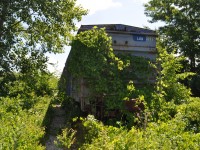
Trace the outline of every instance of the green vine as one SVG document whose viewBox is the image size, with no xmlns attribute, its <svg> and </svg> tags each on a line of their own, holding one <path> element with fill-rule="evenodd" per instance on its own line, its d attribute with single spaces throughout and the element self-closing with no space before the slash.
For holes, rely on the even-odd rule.
<svg viewBox="0 0 200 150">
<path fill-rule="evenodd" d="M 81 78 L 86 79 L 90 89 L 90 96 L 94 98 L 96 96 L 103 97 L 106 102 L 107 107 L 111 109 L 118 108 L 122 105 L 122 101 L 125 97 L 138 96 L 140 95 L 138 91 L 136 95 L 129 93 L 134 93 L 135 89 L 134 91 L 127 87 L 130 81 L 136 82 L 134 81 L 140 82 L 143 84 L 148 84 L 148 79 L 151 75 L 153 70 L 148 59 L 141 57 L 134 56 L 126 54 L 115 54 L 112 48 L 111 36 L 110 38 L 102 27 L 100 30 L 96 27 L 92 28 L 94 29 L 83 32 L 80 32 L 75 38 L 72 42 L 72 48 L 68 60 L 68 69 L 72 76 L 77 79 L 77 80 Z M 133 86 L 134 89 L 135 82 Z"/>
</svg>

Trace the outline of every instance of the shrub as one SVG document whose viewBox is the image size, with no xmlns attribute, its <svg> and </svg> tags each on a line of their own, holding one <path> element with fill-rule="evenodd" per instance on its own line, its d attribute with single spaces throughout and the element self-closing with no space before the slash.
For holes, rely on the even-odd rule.
<svg viewBox="0 0 200 150">
<path fill-rule="evenodd" d="M 164 149 L 162 150 L 169 149 L 198 149 L 200 145 L 200 134 L 196 134 L 191 131 L 185 131 L 187 124 L 187 122 L 180 113 L 174 117 L 175 118 L 166 122 L 150 123 L 146 129 L 147 130 L 141 129 L 137 129 L 133 127 L 132 129 L 128 131 L 122 127 L 119 128 L 111 126 L 103 126 L 102 124 L 95 121 L 90 122 L 90 127 L 91 131 L 87 133 L 92 137 L 90 142 L 86 142 L 80 149 L 86 150 L 101 149 L 115 150 L 116 149 L 124 150 L 141 149 L 158 149 L 156 150 Z M 94 128 L 97 134 L 96 133 L 94 137 Z M 95 126 L 95 128 L 91 127 Z"/>
<path fill-rule="evenodd" d="M 183 117 L 188 121 L 187 128 L 187 130 L 191 130 L 197 133 L 199 133 L 200 131 L 200 98 L 191 98 L 189 102 L 178 107 L 180 108 L 178 110 L 181 114 L 182 112 Z"/>
<path fill-rule="evenodd" d="M 48 97 L 35 97 L 36 101 L 33 108 L 27 109 L 22 109 L 21 104 L 24 101 L 18 97 L 14 98 L 1 98 L 0 101 L 0 149 L 11 149 L 22 150 L 26 150 L 28 149 L 33 150 L 38 149 L 36 150 L 44 149 L 44 148 L 40 143 L 41 138 L 43 138 L 45 132 L 44 131 L 44 127 L 42 127 L 43 120 L 45 116 L 51 99 Z"/>
<path fill-rule="evenodd" d="M 71 129 L 66 128 L 62 130 L 62 134 L 57 136 L 57 141 L 55 141 L 55 143 L 58 147 L 63 148 L 67 148 L 69 149 L 75 141 L 75 137 L 76 131 L 72 129 Z"/>
</svg>

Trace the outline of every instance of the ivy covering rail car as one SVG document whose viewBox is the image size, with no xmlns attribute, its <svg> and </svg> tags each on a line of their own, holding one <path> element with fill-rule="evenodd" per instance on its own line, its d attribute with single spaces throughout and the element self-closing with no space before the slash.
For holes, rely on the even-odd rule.
<svg viewBox="0 0 200 150">
<path fill-rule="evenodd" d="M 99 119 L 103 119 L 109 110 L 123 110 L 123 101 L 133 98 L 129 92 L 134 89 L 130 89 L 131 85 L 140 87 L 152 85 L 155 83 L 156 75 L 155 71 L 150 64 L 156 60 L 156 35 L 155 31 L 136 27 L 118 24 L 107 24 L 105 25 L 82 25 L 80 28 L 76 37 L 72 43 L 72 47 L 64 68 L 60 82 L 64 90 L 63 91 L 70 97 L 80 104 L 80 107 L 83 112 L 87 112 L 93 114 Z"/>
</svg>

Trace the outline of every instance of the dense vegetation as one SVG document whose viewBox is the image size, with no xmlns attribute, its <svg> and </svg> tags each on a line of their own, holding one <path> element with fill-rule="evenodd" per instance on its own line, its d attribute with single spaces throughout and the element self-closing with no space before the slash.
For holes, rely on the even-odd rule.
<svg viewBox="0 0 200 150">
<path fill-rule="evenodd" d="M 30 84 L 35 84 L 34 79 L 37 83 L 37 76 L 42 76 L 46 72 L 46 67 L 48 60 L 45 54 L 48 53 L 60 53 L 64 51 L 63 47 L 68 44 L 74 30 L 76 29 L 74 21 L 80 21 L 82 15 L 86 14 L 86 11 L 80 7 L 75 5 L 75 0 L 58 0 L 54 1 L 44 0 L 33 0 L 29 1 L 13 0 L 8 1 L 6 0 L 2 0 L 0 3 L 0 44 L 0 96 L 4 96 L 9 94 L 9 90 L 7 86 L 11 82 L 18 80 L 16 74 L 20 78 L 26 82 L 30 82 L 30 78 L 33 79 Z"/>
<path fill-rule="evenodd" d="M 200 32 L 200 17 L 199 19 L 200 13 L 199 9 L 200 5 L 199 0 L 171 0 L 167 1 L 163 0 L 150 0 L 145 6 L 146 10 L 145 11 L 146 15 L 150 17 L 150 22 L 156 22 L 160 21 L 165 23 L 164 27 L 159 28 L 159 34 L 162 39 L 162 44 L 167 47 L 167 51 L 171 53 L 172 51 L 176 54 L 181 55 L 188 58 L 182 61 L 183 65 L 183 71 L 190 71 L 196 73 L 196 75 L 192 77 L 192 80 L 190 79 L 185 80 L 185 85 L 190 86 L 193 92 L 193 95 L 199 96 L 200 90 L 199 86 L 200 72 L 200 67 L 199 63 L 200 59 L 200 36 L 199 38 Z"/>
<path fill-rule="evenodd" d="M 159 37 L 157 40 L 158 57 L 155 63 L 135 57 L 125 56 L 119 54 L 115 55 L 111 47 L 111 41 L 107 36 L 104 30 L 95 28 L 91 30 L 79 34 L 72 43 L 72 48 L 71 55 L 67 64 L 72 75 L 79 77 L 83 77 L 91 80 L 90 86 L 92 90 L 90 95 L 95 99 L 94 95 L 114 95 L 107 99 L 106 108 L 111 109 L 121 108 L 122 101 L 132 98 L 139 98 L 145 105 L 145 109 L 140 114 L 123 112 L 128 117 L 124 120 L 123 118 L 114 118 L 109 124 L 104 121 L 97 120 L 94 116 L 90 115 L 86 118 L 74 118 L 76 125 L 65 129 L 62 134 L 58 136 L 61 146 L 69 148 L 74 146 L 83 149 L 199 149 L 200 134 L 199 133 L 199 110 L 200 98 L 194 97 L 199 95 L 198 91 L 200 84 L 198 79 L 199 75 L 199 20 L 198 16 L 199 12 L 198 6 L 200 2 L 194 1 L 165 1 L 151 0 L 146 6 L 146 14 L 152 18 L 152 22 L 157 21 L 163 21 L 167 24 L 158 30 Z M 136 87 L 134 83 L 134 79 L 138 79 L 137 74 L 150 76 L 151 71 L 156 72 L 157 76 L 156 82 L 154 86 L 149 86 L 148 82 L 144 83 L 145 88 Z M 72 100 L 66 98 L 63 103 L 73 105 Z M 131 71 L 135 66 L 139 66 L 135 74 Z M 123 82 L 127 77 L 131 77 L 129 81 Z M 73 117 L 78 115 L 75 111 Z M 192 86 L 192 91 L 188 88 Z M 140 59 L 140 63 L 136 62 Z M 104 96 L 104 99 L 108 98 Z"/>
<path fill-rule="evenodd" d="M 62 148 L 99 149 L 199 149 L 200 145 L 200 98 L 190 96 L 199 96 L 199 79 L 200 69 L 199 64 L 200 50 L 199 43 L 200 39 L 199 20 L 199 0 L 171 0 L 167 1 L 161 0 L 150 0 L 146 6 L 146 14 L 152 18 L 151 22 L 158 21 L 163 21 L 167 24 L 158 30 L 159 38 L 157 43 L 158 56 L 155 64 L 144 58 L 126 56 L 119 54 L 115 56 L 111 44 L 111 40 L 106 34 L 104 29 L 94 29 L 81 33 L 74 38 L 71 33 L 75 30 L 75 20 L 79 21 L 86 12 L 79 6 L 75 6 L 76 0 L 33 0 L 29 1 L 13 0 L 0 0 L 0 37 L 0 149 L 46 149 L 42 144 L 42 140 L 45 134 L 45 126 L 48 122 L 47 111 L 53 99 L 60 100 L 65 108 L 68 115 L 67 127 L 61 134 L 57 136 L 58 140 L 57 145 Z M 145 109 L 141 110 L 139 114 L 122 111 L 126 118 L 115 118 L 107 122 L 102 122 L 91 115 L 84 118 L 80 117 L 79 108 L 74 106 L 74 101 L 66 95 L 66 81 L 63 74 L 60 80 L 59 93 L 57 87 L 57 77 L 48 72 L 47 67 L 48 59 L 45 54 L 48 53 L 58 53 L 62 52 L 65 45 L 69 44 L 72 39 L 72 47 L 71 56 L 68 62 L 70 66 L 69 71 L 77 78 L 82 77 L 91 79 L 89 83 L 92 90 L 91 100 L 93 100 L 93 95 L 104 97 L 107 110 L 112 109 L 121 109 L 123 102 L 132 98 L 138 98 L 144 105 Z M 157 73 L 156 83 L 152 86 L 146 79 L 152 71 Z M 136 87 L 134 83 L 134 79 L 140 80 L 145 87 Z M 135 68 L 136 72 L 130 71 Z M 128 76 L 129 80 L 124 81 Z M 137 103 L 135 107 L 139 107 Z"/>
<path fill-rule="evenodd" d="M 45 97 L 35 97 L 34 100 L 34 106 L 33 106 L 29 109 L 24 109 L 22 105 L 24 104 L 23 99 L 19 97 L 11 98 L 1 98 L 0 105 L 1 103 L 0 112 L 0 122 L 1 126 L 0 131 L 0 149 L 33 149 L 44 149 L 40 142 L 43 137 L 44 137 L 45 133 L 45 129 L 46 128 L 42 127 L 45 120 L 44 119 L 50 104 L 51 98 L 47 96 Z"/>
<path fill-rule="evenodd" d="M 105 29 L 99 29 L 95 27 L 88 31 L 82 32 L 77 35 L 72 42 L 72 48 L 64 69 L 63 75 L 61 76 L 60 87 L 60 91 L 68 91 L 67 83 L 68 79 L 66 79 L 68 71 L 76 80 L 80 80 L 82 78 L 86 81 L 90 91 L 89 95 L 87 97 L 91 103 L 95 103 L 95 99 L 103 99 L 105 105 L 104 113 L 109 113 L 110 110 L 118 109 L 119 110 L 123 109 L 123 101 L 128 100 L 132 98 L 136 98 L 140 97 L 144 93 L 144 89 L 149 86 L 149 87 L 154 88 L 150 85 L 150 81 L 148 79 L 154 70 L 150 60 L 142 57 L 138 57 L 134 56 L 121 54 L 122 53 L 114 54 L 112 47 L 112 41 L 105 31 Z M 135 79 L 136 80 L 146 86 L 135 89 L 134 84 Z M 77 92 L 80 88 L 80 85 L 76 85 Z M 127 112 L 122 112 L 123 114 Z M 133 68 L 135 69 L 133 72 Z"/>
<path fill-rule="evenodd" d="M 64 46 L 68 44 L 72 35 L 72 31 L 76 30 L 74 21 L 80 21 L 81 17 L 87 13 L 79 6 L 75 6 L 76 2 L 75 0 L 56 0 L 52 1 L 46 0 L 1 0 L 0 3 L 0 149 L 45 149 L 40 143 L 45 134 L 45 122 L 49 120 L 45 118 L 47 110 L 49 107 L 52 99 L 54 99 L 56 93 L 57 77 L 50 73 L 47 68 L 48 60 L 47 53 L 60 53 L 64 51 Z"/>
<path fill-rule="evenodd" d="M 177 56 L 172 53 L 167 52 L 161 41 L 158 38 L 157 46 L 158 54 L 156 63 L 152 63 L 145 59 L 134 57 L 135 61 L 129 56 L 118 55 L 118 57 L 114 54 L 110 45 L 102 44 L 98 40 L 105 39 L 104 42 L 111 42 L 107 36 L 104 29 L 95 29 L 82 33 L 73 41 L 74 43 L 68 63 L 71 73 L 80 77 L 91 78 L 92 95 L 99 94 L 102 89 L 104 94 L 109 93 L 114 94 L 117 92 L 117 98 L 106 100 L 113 102 L 105 105 L 109 109 L 113 109 L 121 108 L 122 101 L 127 100 L 133 97 L 141 99 L 145 105 L 145 110 L 138 115 L 137 113 L 131 113 L 122 111 L 126 116 L 125 120 L 119 117 L 114 118 L 110 123 L 98 121 L 94 117 L 90 115 L 86 118 L 74 118 L 76 126 L 72 130 L 70 126 L 63 131 L 63 134 L 59 135 L 58 138 L 61 142 L 60 146 L 66 147 L 70 148 L 74 144 L 81 149 L 93 149 L 98 147 L 100 149 L 179 149 L 198 149 L 200 137 L 199 130 L 199 110 L 200 98 L 192 98 L 190 89 L 183 85 L 180 81 L 195 74 L 191 72 L 182 72 L 182 61 L 186 58 L 182 56 Z M 155 71 L 157 72 L 157 79 L 154 86 L 147 86 L 144 82 L 145 88 L 134 87 L 133 79 L 138 77 L 131 72 L 130 73 L 130 79 L 133 78 L 128 82 L 121 82 L 125 79 L 123 74 L 129 75 L 128 70 L 133 69 L 134 65 L 137 65 L 137 59 L 140 59 L 139 63 L 144 67 L 146 63 L 151 66 L 148 72 Z M 108 85 L 103 83 L 93 84 L 92 83 L 97 81 L 95 79 L 106 81 L 104 71 L 108 67 L 111 74 L 116 74 L 117 81 L 115 87 L 115 82 L 111 83 L 112 87 L 107 88 Z M 73 103 L 70 103 L 72 99 L 64 99 L 64 105 L 71 105 L 73 109 Z M 145 74 L 146 69 L 141 67 L 142 68 L 138 68 L 137 73 Z M 84 56 L 76 55 L 77 52 L 82 50 L 84 51 Z M 123 89 L 116 92 L 114 88 L 119 85 Z M 95 55 L 91 52 L 97 49 L 101 52 Z M 97 62 L 101 64 L 95 68 Z M 67 107 L 68 110 L 73 111 L 70 107 Z M 96 71 L 91 71 L 90 69 L 94 69 Z M 91 72 L 95 73 L 94 77 Z M 112 53 L 112 57 L 108 56 Z M 79 60 L 80 57 L 84 59 Z M 97 93 L 96 87 L 99 91 Z M 96 55 L 101 57 L 96 57 Z M 115 70 L 111 68 L 116 68 Z M 116 71 L 115 73 L 111 71 Z M 110 58 L 111 60 L 107 61 Z"/>
</svg>

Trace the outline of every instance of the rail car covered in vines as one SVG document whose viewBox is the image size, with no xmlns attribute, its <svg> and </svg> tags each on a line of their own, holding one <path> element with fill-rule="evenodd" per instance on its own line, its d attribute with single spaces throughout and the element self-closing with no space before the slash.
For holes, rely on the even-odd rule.
<svg viewBox="0 0 200 150">
<path fill-rule="evenodd" d="M 99 29 L 103 27 L 107 34 L 111 39 L 113 52 L 117 57 L 116 58 L 123 61 L 122 65 L 130 63 L 130 65 L 121 71 L 116 72 L 116 74 L 112 72 L 113 68 L 111 69 L 103 69 L 104 71 L 99 74 L 92 76 L 93 70 L 95 75 L 96 71 L 97 72 L 99 64 L 98 60 L 96 62 L 92 58 L 85 59 L 86 51 L 80 50 L 86 46 L 83 45 L 78 48 L 77 53 L 73 55 L 73 45 L 65 65 L 61 78 L 64 78 L 63 82 L 65 85 L 65 91 L 69 97 L 73 98 L 75 102 L 79 103 L 81 110 L 89 113 L 93 114 L 99 118 L 106 116 L 112 116 L 112 114 L 106 113 L 105 109 L 106 109 L 105 103 L 111 103 L 112 100 L 117 98 L 122 99 L 116 89 L 117 86 L 113 84 L 112 80 L 121 81 L 118 85 L 119 88 L 122 88 L 121 92 L 126 86 L 123 87 L 119 84 L 124 85 L 130 84 L 130 81 L 134 83 L 134 85 L 139 86 L 145 86 L 145 84 L 154 84 L 156 77 L 156 73 L 151 68 L 148 62 L 155 62 L 156 58 L 156 32 L 148 29 L 131 26 L 120 24 L 103 24 L 99 25 L 82 25 L 79 29 L 77 34 L 81 34 L 82 32 L 91 30 L 95 27 Z M 96 52 L 94 51 L 88 53 L 90 57 L 93 57 L 95 55 L 100 55 L 95 59 L 100 59 L 101 55 L 95 53 L 103 53 L 99 50 L 107 44 L 99 44 L 101 48 L 96 48 Z M 93 90 L 99 85 L 99 82 L 105 82 L 101 79 L 105 79 L 106 89 L 110 89 L 110 91 L 108 90 L 101 89 L 101 92 L 97 90 Z M 129 108 L 126 107 L 127 103 L 123 104 L 124 108 L 118 108 L 111 104 L 109 109 L 115 111 L 121 109 L 128 110 Z M 80 76 L 74 75 L 70 69 L 74 63 L 81 63 L 72 69 L 77 69 L 77 74 Z M 109 58 L 106 57 L 102 59 L 110 65 L 116 64 Z M 83 67 L 87 73 L 89 67 L 93 69 L 88 72 L 89 76 L 82 70 L 83 74 L 79 72 Z M 84 62 L 90 62 L 90 60 L 93 64 L 97 63 L 95 69 L 95 65 L 85 66 L 88 65 Z M 101 68 L 106 68 L 108 67 L 102 64 Z M 119 100 L 114 103 L 124 103 Z M 80 65 L 84 65 L 81 69 L 79 67 Z M 97 38 L 94 40 L 98 40 L 98 36 Z M 145 64 L 145 60 L 148 60 Z M 69 62 L 73 60 L 73 63 Z M 117 75 L 118 79 L 115 78 Z M 110 77 L 112 73 L 112 77 Z"/>
</svg>

